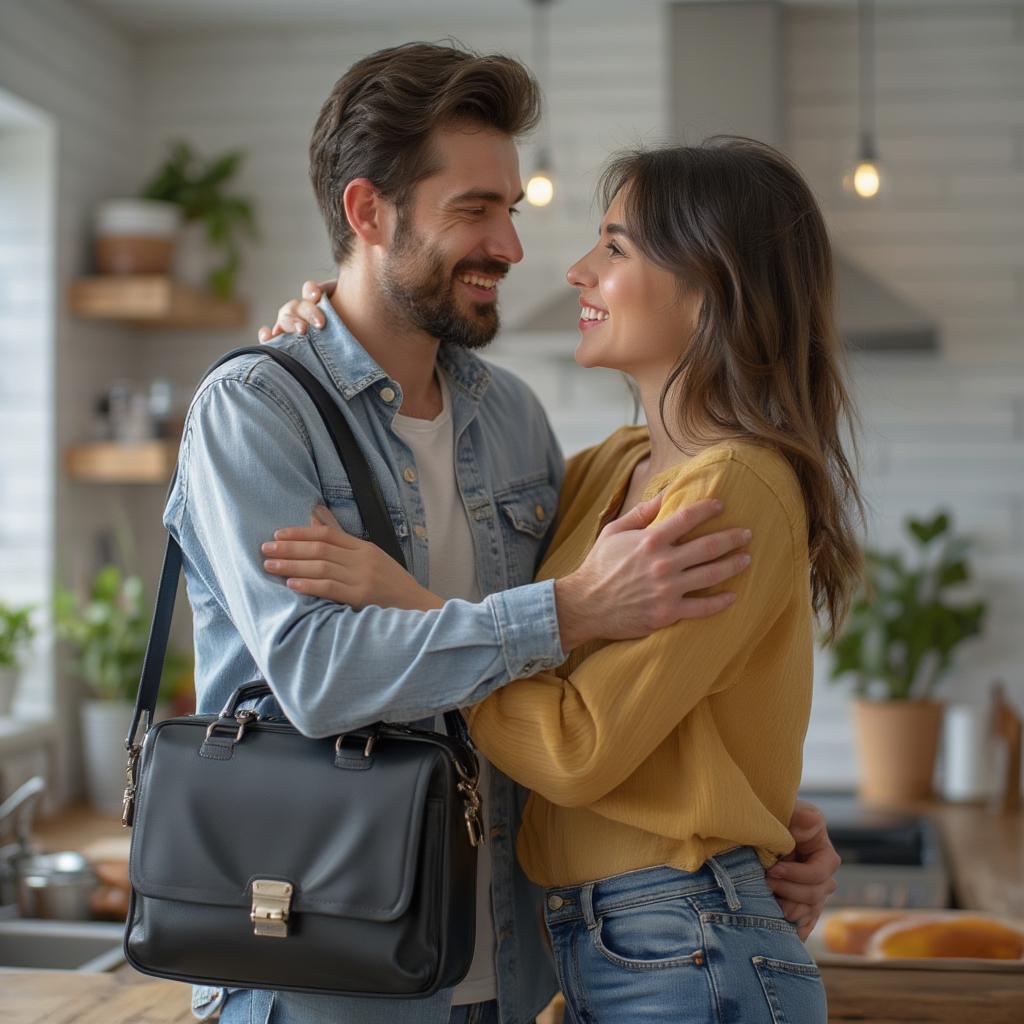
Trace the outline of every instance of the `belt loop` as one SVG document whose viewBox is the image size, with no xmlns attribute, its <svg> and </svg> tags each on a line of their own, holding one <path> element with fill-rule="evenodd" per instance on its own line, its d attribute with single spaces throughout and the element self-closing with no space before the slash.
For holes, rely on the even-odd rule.
<svg viewBox="0 0 1024 1024">
<path fill-rule="evenodd" d="M 708 858 L 707 863 L 710 867 L 718 884 L 725 894 L 728 909 L 732 911 L 739 910 L 742 905 L 732 880 L 727 871 L 714 856 Z"/>
<path fill-rule="evenodd" d="M 581 908 L 588 931 L 593 931 L 597 926 L 597 924 L 594 912 L 592 896 L 594 885 L 593 883 L 588 883 L 580 888 L 580 898 Z"/>
</svg>

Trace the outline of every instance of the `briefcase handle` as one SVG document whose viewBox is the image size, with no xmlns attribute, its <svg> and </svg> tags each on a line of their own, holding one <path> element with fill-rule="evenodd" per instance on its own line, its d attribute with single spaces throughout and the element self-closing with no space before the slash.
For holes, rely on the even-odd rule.
<svg viewBox="0 0 1024 1024">
<path fill-rule="evenodd" d="M 244 346 L 226 353 L 208 368 L 199 384 L 222 364 L 244 354 L 259 355 L 273 359 L 301 385 L 319 412 L 349 479 L 360 514 L 370 540 L 405 568 L 406 562 L 377 481 L 359 446 L 351 427 L 326 389 L 306 367 L 293 357 L 271 346 Z M 155 709 L 166 651 L 182 562 L 181 548 L 169 532 L 148 644 L 146 649 L 132 722 L 125 743 L 127 751 L 132 752 L 139 723 L 145 714 L 145 731 L 149 731 Z M 449 734 L 472 750 L 465 722 L 457 711 L 444 712 L 444 721 Z"/>
</svg>

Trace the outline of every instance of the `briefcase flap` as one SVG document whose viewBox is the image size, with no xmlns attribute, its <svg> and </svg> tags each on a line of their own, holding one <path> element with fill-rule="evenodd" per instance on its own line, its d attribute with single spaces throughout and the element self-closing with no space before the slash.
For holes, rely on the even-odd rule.
<svg viewBox="0 0 1024 1024">
<path fill-rule="evenodd" d="M 209 720 L 182 718 L 159 723 L 148 732 L 143 749 L 129 867 L 132 886 L 144 897 L 249 909 L 255 879 L 285 880 L 293 884 L 292 910 L 384 922 L 397 919 L 409 908 L 428 804 L 441 803 L 450 765 L 443 751 L 431 744 L 388 735 L 380 737 L 370 757 L 363 760 L 361 746 L 349 750 L 348 767 L 335 766 L 335 738 L 313 740 L 287 729 L 251 725 L 223 761 L 199 755 Z"/>
</svg>

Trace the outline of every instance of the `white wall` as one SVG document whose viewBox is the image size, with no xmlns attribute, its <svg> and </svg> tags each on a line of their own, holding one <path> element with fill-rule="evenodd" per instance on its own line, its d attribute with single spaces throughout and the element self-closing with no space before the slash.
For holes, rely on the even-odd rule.
<svg viewBox="0 0 1024 1024">
<path fill-rule="evenodd" d="M 19 426 L 30 449 L 52 432 L 57 451 L 87 435 L 93 398 L 110 377 L 132 372 L 135 350 L 124 331 L 72 320 L 63 300 L 69 281 L 89 269 L 89 225 L 94 202 L 135 185 L 137 180 L 137 54 L 127 38 L 65 0 L 7 0 L 0 8 L 0 89 L 32 106 L 51 122 L 57 148 L 55 258 L 3 264 L 2 314 L 7 328 L 12 318 L 17 329 L 4 331 L 3 354 L 30 368 L 44 366 L 47 379 L 40 390 L 18 392 Z M 54 562 L 58 577 L 66 581 L 79 569 L 88 571 L 95 532 L 109 527 L 122 501 L 120 490 L 73 485 L 54 471 L 48 454 L 36 474 L 26 474 L 26 451 L 18 442 L 0 447 L 0 475 L 5 487 L 16 487 L 18 530 L 56 542 Z M 59 681 L 60 754 L 54 783 L 61 796 L 77 790 L 77 708 L 69 696 L 76 690 L 66 674 Z M 22 594 L 21 572 L 51 571 L 49 561 L 25 562 L 31 544 L 20 551 L 25 533 L 11 534 L 7 545 L 0 539 L 0 596 Z M 25 768 L 6 764 L 8 787 Z M 8 207 L 2 224 L 18 232 L 17 219 Z"/>
</svg>

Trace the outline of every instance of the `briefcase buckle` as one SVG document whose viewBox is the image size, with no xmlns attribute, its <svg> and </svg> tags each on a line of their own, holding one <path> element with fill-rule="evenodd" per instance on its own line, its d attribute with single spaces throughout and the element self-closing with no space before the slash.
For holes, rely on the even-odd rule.
<svg viewBox="0 0 1024 1024">
<path fill-rule="evenodd" d="M 288 923 L 293 887 L 291 883 L 278 880 L 257 879 L 252 882 L 252 907 L 250 917 L 254 925 L 254 935 L 268 937 L 288 937 Z"/>
</svg>

